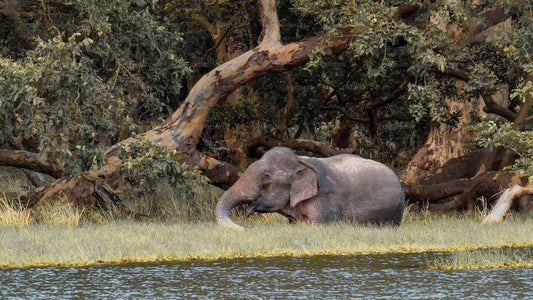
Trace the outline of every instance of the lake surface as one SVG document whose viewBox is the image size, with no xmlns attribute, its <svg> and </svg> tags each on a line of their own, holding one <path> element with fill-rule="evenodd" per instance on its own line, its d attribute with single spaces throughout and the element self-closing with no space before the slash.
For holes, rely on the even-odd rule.
<svg viewBox="0 0 533 300">
<path fill-rule="evenodd" d="M 448 270 L 422 269 L 424 265 L 439 257 L 445 257 L 449 253 L 411 253 L 403 254 L 254 258 L 144 263 L 132 263 L 117 265 L 97 265 L 85 267 L 37 267 L 0 269 L 0 298 L 5 299 L 292 299 L 502 299 L 533 299 L 533 268 L 511 268 Z"/>
</svg>

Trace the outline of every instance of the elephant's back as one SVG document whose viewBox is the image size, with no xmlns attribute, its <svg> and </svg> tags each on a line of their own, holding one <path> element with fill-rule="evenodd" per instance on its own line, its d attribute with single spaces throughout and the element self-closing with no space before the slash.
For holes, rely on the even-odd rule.
<svg viewBox="0 0 533 300">
<path fill-rule="evenodd" d="M 326 159 L 328 164 L 335 170 L 342 174 L 349 175 L 350 178 L 358 180 L 363 179 L 368 179 L 369 176 L 379 176 L 380 179 L 399 183 L 399 179 L 392 169 L 382 163 L 355 155 L 345 154 L 334 156 Z"/>
<path fill-rule="evenodd" d="M 363 158 L 355 155 L 344 154 L 324 159 L 323 163 L 327 164 L 331 172 L 328 177 L 328 181 L 335 181 L 336 189 L 335 187 L 336 197 L 342 201 L 346 201 L 343 211 L 343 215 L 342 219 L 346 221 L 354 221 L 363 223 L 368 222 L 386 222 L 391 221 L 397 223 L 401 220 L 404 204 L 402 188 L 398 177 L 390 168 L 379 162 Z"/>
</svg>

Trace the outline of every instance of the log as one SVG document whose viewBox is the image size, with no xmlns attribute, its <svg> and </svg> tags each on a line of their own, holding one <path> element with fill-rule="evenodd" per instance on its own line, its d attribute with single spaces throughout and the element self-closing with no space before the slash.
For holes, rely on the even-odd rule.
<svg viewBox="0 0 533 300">
<path fill-rule="evenodd" d="M 474 211 L 476 207 L 482 204 L 476 199 L 484 198 L 491 203 L 491 199 L 496 195 L 499 195 L 504 189 L 501 187 L 509 187 L 515 185 L 515 184 L 521 186 L 525 185 L 525 178 L 522 177 L 523 172 L 517 171 L 510 171 L 504 170 L 502 171 L 491 171 L 483 173 L 475 177 L 470 184 L 461 194 L 458 198 L 449 202 L 443 203 L 430 204 L 428 209 L 433 212 L 440 212 L 462 210 Z"/>
<path fill-rule="evenodd" d="M 484 219 L 482 223 L 494 223 L 499 222 L 503 219 L 507 212 L 509 210 L 516 195 L 521 192 L 523 188 L 517 184 L 515 184 L 504 191 L 500 197 L 495 204 L 488 216 Z"/>
</svg>

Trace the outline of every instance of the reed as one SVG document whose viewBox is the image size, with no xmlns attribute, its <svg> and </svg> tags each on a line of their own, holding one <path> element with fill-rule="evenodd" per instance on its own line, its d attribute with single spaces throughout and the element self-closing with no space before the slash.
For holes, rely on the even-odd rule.
<svg viewBox="0 0 533 300">
<path fill-rule="evenodd" d="M 62 225 L 76 226 L 80 224 L 80 223 L 84 217 L 84 208 L 76 206 L 74 203 L 70 202 L 65 197 L 61 197 L 55 201 L 41 204 L 34 210 L 35 212 L 34 222 L 45 224 Z"/>
</svg>

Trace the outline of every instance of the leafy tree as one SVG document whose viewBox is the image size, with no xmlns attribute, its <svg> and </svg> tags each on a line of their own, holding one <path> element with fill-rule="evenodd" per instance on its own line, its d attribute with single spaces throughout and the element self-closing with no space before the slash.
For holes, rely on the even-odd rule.
<svg viewBox="0 0 533 300">
<path fill-rule="evenodd" d="M 119 167 L 125 160 L 109 147 L 118 142 L 120 148 L 148 141 L 154 150 L 161 144 L 177 151 L 179 160 L 198 167 L 217 185 L 231 184 L 237 177 L 237 169 L 225 162 L 212 146 L 225 144 L 229 128 L 255 123 L 260 136 L 252 136 L 244 147 L 250 156 L 261 146 L 284 145 L 328 155 L 341 152 L 330 144 L 350 146 L 346 150 L 399 165 L 401 156 L 411 157 L 417 151 L 414 161 L 424 161 L 428 154 L 420 149 L 427 135 L 461 126 L 463 118 L 471 112 L 456 109 L 450 102 L 479 103 L 485 112 L 514 123 L 514 129 L 527 135 L 531 99 L 532 7 L 528 2 L 512 1 L 459 2 L 455 1 L 332 1 L 328 0 L 258 1 L 114 1 L 104 4 L 94 1 L 57 1 L 23 3 L 14 15 L 5 13 L 1 22 L 10 26 L 1 52 L 11 72 L 3 77 L 19 81 L 15 84 L 1 84 L 9 96 L 5 122 L 13 138 L 27 134 L 40 146 L 32 148 L 23 143 L 26 149 L 60 161 L 69 174 L 83 174 L 84 180 L 104 179 L 112 191 L 121 187 Z M 71 185 L 61 181 L 27 194 L 28 199 L 36 199 L 58 190 L 70 195 L 92 195 L 94 183 Z M 30 83 L 35 91 L 25 90 L 28 77 L 33 75 L 29 61 L 40 57 L 51 67 L 48 91 Z M 67 129 L 60 125 L 49 137 L 46 127 L 33 117 L 47 110 L 56 124 L 79 124 Z M 498 144 L 482 143 L 487 135 L 478 130 L 480 145 L 515 149 L 516 140 Z M 48 43 L 51 48 L 62 42 L 65 48 L 55 59 L 42 49 Z M 37 97 L 44 104 L 58 100 L 62 109 L 32 106 Z M 501 162 L 494 171 L 511 164 L 512 155 L 503 151 Z M 515 167 L 523 167 L 529 152 L 515 151 L 522 156 Z M 239 88 L 239 102 L 225 100 Z M 498 103 L 493 94 L 514 95 Z M 471 120 L 478 123 L 487 116 L 473 114 Z M 60 103 L 73 103 L 80 106 L 61 113 L 68 106 Z M 22 66 L 25 75 L 16 75 L 16 64 Z M 86 114 L 84 119 L 76 119 L 76 109 Z M 102 108 L 91 115 L 85 107 Z M 511 134 L 511 127 L 502 126 L 502 133 Z M 472 183 L 471 177 L 453 179 Z M 15 105 L 21 96 L 23 106 Z M 186 82 L 188 93 L 181 93 Z M 462 148 L 463 140 L 454 147 Z"/>
</svg>

